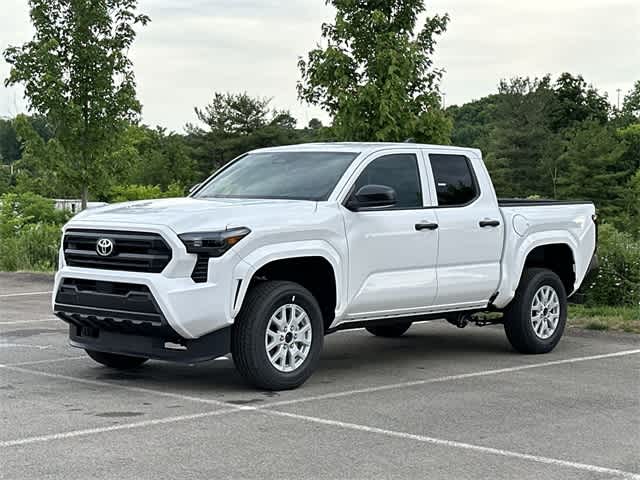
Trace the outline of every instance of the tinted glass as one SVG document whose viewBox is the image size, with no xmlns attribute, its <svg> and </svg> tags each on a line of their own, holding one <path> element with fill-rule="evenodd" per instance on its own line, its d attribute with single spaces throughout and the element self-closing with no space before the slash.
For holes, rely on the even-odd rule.
<svg viewBox="0 0 640 480">
<path fill-rule="evenodd" d="M 477 197 L 478 191 L 467 156 L 459 155 L 429 154 L 429 156 L 436 185 L 438 204 L 441 206 L 457 206 L 467 204 Z"/>
<path fill-rule="evenodd" d="M 273 153 L 254 153 L 246 155 L 229 166 L 217 175 L 196 194 L 195 198 L 223 197 L 230 198 L 269 198 L 319 200 L 326 200 L 345 171 L 359 153 L 327 152 L 275 152 Z"/>
<path fill-rule="evenodd" d="M 423 207 L 422 195 L 419 171 L 416 156 L 412 154 L 394 154 L 381 157 L 374 160 L 367 166 L 358 179 L 354 189 L 354 193 L 363 186 L 371 184 L 382 185 L 391 187 L 396 191 L 397 197 L 397 202 L 394 208 L 399 208 Z"/>
</svg>

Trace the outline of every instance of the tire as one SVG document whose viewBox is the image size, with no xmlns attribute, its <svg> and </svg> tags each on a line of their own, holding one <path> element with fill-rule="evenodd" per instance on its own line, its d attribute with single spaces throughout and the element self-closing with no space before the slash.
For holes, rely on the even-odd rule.
<svg viewBox="0 0 640 480">
<path fill-rule="evenodd" d="M 319 362 L 324 340 L 324 326 L 322 313 L 317 301 L 307 289 L 296 283 L 287 281 L 265 281 L 257 284 L 250 289 L 245 299 L 241 310 L 233 326 L 231 343 L 232 357 L 238 371 L 251 384 L 257 388 L 276 391 L 296 388 L 304 383 L 315 370 Z M 283 334 L 276 322 L 284 318 L 286 324 L 292 317 L 302 318 L 295 331 L 296 336 L 301 335 L 297 340 L 293 338 L 294 330 L 288 329 L 295 324 L 284 327 L 289 333 Z M 268 345 L 273 340 L 275 346 L 268 350 Z M 310 342 L 303 345 L 302 341 Z"/>
<path fill-rule="evenodd" d="M 413 322 L 409 322 L 405 323 L 401 323 L 388 325 L 384 325 L 365 327 L 368 332 L 376 336 L 382 337 L 393 338 L 402 336 L 411 326 Z"/>
<path fill-rule="evenodd" d="M 548 269 L 538 268 L 528 268 L 523 274 L 514 298 L 505 310 L 504 317 L 504 328 L 508 339 L 511 344 L 518 352 L 526 354 L 536 354 L 547 353 L 553 350 L 561 339 L 565 327 L 567 315 L 567 295 L 563 284 L 558 275 Z"/>
<path fill-rule="evenodd" d="M 143 357 L 138 357 L 102 352 L 86 349 L 86 352 L 90 358 L 101 364 L 111 368 L 123 370 L 135 368 L 143 364 L 149 360 Z"/>
</svg>

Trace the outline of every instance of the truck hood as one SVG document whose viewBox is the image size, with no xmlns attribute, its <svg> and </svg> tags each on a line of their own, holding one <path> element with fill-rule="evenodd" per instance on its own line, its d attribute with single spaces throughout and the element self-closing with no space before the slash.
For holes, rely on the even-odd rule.
<svg viewBox="0 0 640 480">
<path fill-rule="evenodd" d="M 111 227 L 123 224 L 148 225 L 158 225 L 167 226 L 179 234 L 192 231 L 220 230 L 229 227 L 245 226 L 251 228 L 267 223 L 272 224 L 280 218 L 300 218 L 300 216 L 312 214 L 316 208 L 316 202 L 299 200 L 241 199 L 222 199 L 171 198 L 173 199 L 149 200 L 122 203 L 86 210 L 77 215 L 67 224 L 67 228 L 105 225 Z"/>
</svg>

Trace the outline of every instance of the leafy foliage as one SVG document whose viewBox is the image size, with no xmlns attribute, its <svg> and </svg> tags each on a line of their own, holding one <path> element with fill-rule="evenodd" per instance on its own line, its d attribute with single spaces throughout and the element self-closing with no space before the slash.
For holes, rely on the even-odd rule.
<svg viewBox="0 0 640 480">
<path fill-rule="evenodd" d="M 554 110 L 551 115 L 551 129 L 555 132 L 574 126 L 578 123 L 589 120 L 603 124 L 607 122 L 610 106 L 606 97 L 602 95 L 592 86 L 587 84 L 581 75 L 575 76 L 565 72 L 561 74 L 555 83 L 554 92 Z"/>
<path fill-rule="evenodd" d="M 611 225 L 601 225 L 599 240 L 599 253 L 600 267 L 585 281 L 582 289 L 589 305 L 613 305 L 628 306 L 640 308 L 640 240 L 633 238 L 629 233 L 617 231 Z"/>
<path fill-rule="evenodd" d="M 200 176 L 192 147 L 188 145 L 184 136 L 172 132 L 167 133 L 166 129 L 159 127 L 152 129 L 145 126 L 130 126 L 126 132 L 125 139 L 118 150 L 113 153 L 114 163 L 126 164 L 127 168 L 118 173 L 107 191 L 116 185 L 126 184 L 157 185 L 163 189 L 167 189 L 172 184 L 179 184 L 183 186 L 189 186 L 197 182 Z M 109 196 L 102 194 L 103 199 Z"/>
<path fill-rule="evenodd" d="M 500 83 L 494 114 L 494 120 L 489 136 L 489 143 L 485 152 L 487 164 L 500 188 L 499 195 L 510 196 L 549 195 L 552 185 L 541 163 L 551 145 L 549 141 L 551 134 L 549 121 L 553 106 L 553 95 L 549 78 L 540 79 L 518 78 Z"/>
<path fill-rule="evenodd" d="M 633 89 L 625 95 L 623 105 L 620 114 L 621 121 L 625 124 L 640 123 L 640 80 L 637 80 L 634 85 Z"/>
<path fill-rule="evenodd" d="M 450 121 L 441 110 L 438 86 L 443 71 L 433 68 L 433 55 L 436 43 L 435 37 L 445 32 L 449 17 L 436 15 L 425 19 L 421 30 L 415 33 L 418 16 L 425 11 L 424 0 L 407 0 L 356 2 L 352 0 L 327 0 L 336 10 L 335 23 L 322 25 L 322 36 L 326 44 L 309 52 L 307 59 L 299 61 L 302 78 L 297 87 L 300 99 L 323 108 L 333 117 L 333 132 L 337 139 L 357 141 L 403 141 L 411 137 L 420 142 L 448 143 L 451 126 Z"/>
<path fill-rule="evenodd" d="M 184 187 L 177 183 L 169 184 L 168 189 L 164 190 L 158 185 L 130 185 L 114 186 L 109 193 L 108 198 L 110 202 L 114 203 L 128 201 L 163 198 L 182 197 L 186 194 Z"/>
<path fill-rule="evenodd" d="M 0 196 L 0 270 L 14 271 L 19 270 L 40 270 L 49 271 L 54 269 L 57 264 L 57 258 L 61 234 L 60 229 L 70 216 L 66 212 L 55 210 L 52 201 L 32 193 L 18 194 L 11 193 Z"/>
<path fill-rule="evenodd" d="M 497 93 L 460 106 L 450 106 L 447 111 L 454 120 L 453 143 L 481 149 L 499 196 L 514 197 L 528 197 L 533 196 L 562 199 L 587 199 L 595 202 L 600 217 L 620 229 L 636 234 L 640 231 L 640 218 L 634 180 L 640 167 L 640 123 L 632 123 L 632 116 L 615 111 L 608 103 L 607 99 L 581 77 L 563 73 L 555 82 L 548 76 L 539 79 L 517 78 L 501 82 Z M 625 97 L 632 103 L 640 83 L 636 83 L 636 88 Z M 624 107 L 630 112 L 634 107 Z"/>
<path fill-rule="evenodd" d="M 267 125 L 268 121 L 270 99 L 252 98 L 246 92 L 238 94 L 216 92 L 210 104 L 201 109 L 195 107 L 195 112 L 198 119 L 209 127 L 209 131 L 214 135 L 219 136 L 248 135 Z"/>
<path fill-rule="evenodd" d="M 188 136 L 187 143 L 197 163 L 197 167 L 202 177 L 208 176 L 211 172 L 230 160 L 249 150 L 265 147 L 316 141 L 326 137 L 327 131 L 318 120 L 309 129 L 296 129 L 296 121 L 288 111 L 272 109 L 270 99 L 253 98 L 245 93 L 236 94 L 230 93 L 215 93 L 212 102 L 202 109 L 196 108 L 196 114 L 199 120 L 205 124 L 206 129 L 193 125 L 187 125 Z"/>
<path fill-rule="evenodd" d="M 69 2 L 65 0 L 30 0 L 31 18 L 35 31 L 34 39 L 21 46 L 11 46 L 4 51 L 5 60 L 12 66 L 6 85 L 23 83 L 30 108 L 47 119 L 55 134 L 55 144 L 50 147 L 57 153 L 47 157 L 49 171 L 55 171 L 82 194 L 83 205 L 86 205 L 89 187 L 99 185 L 102 179 L 113 174 L 113 164 L 106 161 L 108 153 L 128 123 L 134 121 L 140 110 L 140 105 L 135 96 L 135 83 L 132 65 L 127 53 L 135 37 L 134 25 L 144 25 L 150 20 L 146 15 L 135 14 L 137 0 L 106 0 L 98 2 Z"/>
</svg>

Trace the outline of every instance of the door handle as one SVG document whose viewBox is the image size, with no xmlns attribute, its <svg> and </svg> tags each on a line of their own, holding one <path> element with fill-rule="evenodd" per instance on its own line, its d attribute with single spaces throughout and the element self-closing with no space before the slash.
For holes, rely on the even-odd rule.
<svg viewBox="0 0 640 480">
<path fill-rule="evenodd" d="M 500 225 L 500 221 L 492 219 L 491 219 L 480 220 L 479 225 L 481 227 L 496 227 Z"/>
<path fill-rule="evenodd" d="M 436 223 L 417 223 L 416 225 L 415 223 L 415 228 L 417 231 L 426 230 L 434 230 L 438 228 L 438 224 Z"/>
</svg>

